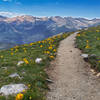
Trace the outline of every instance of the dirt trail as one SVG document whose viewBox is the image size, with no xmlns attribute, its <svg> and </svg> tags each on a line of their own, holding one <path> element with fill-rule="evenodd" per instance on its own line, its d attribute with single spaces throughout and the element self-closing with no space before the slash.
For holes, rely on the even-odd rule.
<svg viewBox="0 0 100 100">
<path fill-rule="evenodd" d="M 52 67 L 53 69 L 49 72 L 51 79 L 55 82 L 49 86 L 51 90 L 50 90 L 47 96 L 47 100 L 100 100 L 100 79 L 93 75 L 92 74 L 90 71 L 90 69 L 87 63 L 83 60 L 81 56 L 80 57 L 81 51 L 79 49 L 75 48 L 74 42 L 75 44 L 75 39 L 76 33 L 73 34 L 61 42 L 59 47 L 57 57 L 55 61 L 53 62 L 52 63 Z"/>
</svg>

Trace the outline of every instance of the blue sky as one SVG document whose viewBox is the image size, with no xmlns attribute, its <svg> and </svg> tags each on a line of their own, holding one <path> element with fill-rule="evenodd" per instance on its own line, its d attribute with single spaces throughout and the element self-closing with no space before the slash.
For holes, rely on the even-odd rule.
<svg viewBox="0 0 100 100">
<path fill-rule="evenodd" d="M 0 0 L 0 14 L 2 15 L 6 15 L 10 17 L 16 16 L 19 15 L 24 15 L 22 14 L 37 16 L 68 16 L 77 17 L 94 18 L 100 18 L 100 0 Z"/>
</svg>

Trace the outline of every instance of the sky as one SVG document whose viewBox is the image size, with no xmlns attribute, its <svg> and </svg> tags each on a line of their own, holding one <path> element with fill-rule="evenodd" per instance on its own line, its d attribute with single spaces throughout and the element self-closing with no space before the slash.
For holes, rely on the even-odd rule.
<svg viewBox="0 0 100 100">
<path fill-rule="evenodd" d="M 0 15 L 3 15 L 8 17 L 12 17 L 24 15 L 29 15 L 41 17 L 44 16 L 59 16 L 66 17 L 64 16 L 69 17 L 82 17 L 91 19 L 94 18 L 100 18 L 100 0 L 0 0 Z"/>
</svg>

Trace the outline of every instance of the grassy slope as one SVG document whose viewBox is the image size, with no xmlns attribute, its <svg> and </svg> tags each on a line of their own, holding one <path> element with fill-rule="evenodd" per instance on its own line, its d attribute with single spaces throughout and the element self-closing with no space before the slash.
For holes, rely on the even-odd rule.
<svg viewBox="0 0 100 100">
<path fill-rule="evenodd" d="M 17 46 L 8 50 L 0 51 L 0 87 L 3 87 L 1 86 L 13 83 L 23 83 L 28 86 L 28 90 L 26 91 L 22 91 L 25 93 L 23 93 L 24 95 L 23 100 L 45 100 L 45 95 L 48 88 L 46 80 L 48 77 L 45 71 L 43 70 L 48 66 L 49 66 L 50 61 L 54 59 L 56 55 L 57 49 L 58 46 L 60 41 L 67 37 L 70 34 L 65 34 L 61 35 L 58 35 L 47 39 L 42 41 L 34 42 L 36 43 L 26 44 L 21 46 Z M 1 96 L 0 95 L 0 100 L 15 100 L 16 96 L 10 96 L 6 98 L 7 97 Z M 24 77 L 21 79 L 17 78 L 9 78 L 8 76 L 13 73 L 17 73 L 22 77 Z M 35 59 L 37 58 L 41 58 L 43 59 L 42 63 L 38 64 L 35 63 Z M 22 61 L 25 60 L 25 63 L 19 66 L 17 66 L 18 61 Z M 2 67 L 7 67 L 7 69 L 6 69 Z"/>
<path fill-rule="evenodd" d="M 96 27 L 92 27 L 87 30 L 84 30 L 80 31 L 80 32 L 77 36 L 76 42 L 78 46 L 78 48 L 80 48 L 83 52 L 89 54 L 90 55 L 94 54 L 92 55 L 96 55 L 94 57 L 90 57 L 89 60 L 90 64 L 91 62 L 92 67 L 99 71 L 100 71 L 100 26 Z"/>
</svg>

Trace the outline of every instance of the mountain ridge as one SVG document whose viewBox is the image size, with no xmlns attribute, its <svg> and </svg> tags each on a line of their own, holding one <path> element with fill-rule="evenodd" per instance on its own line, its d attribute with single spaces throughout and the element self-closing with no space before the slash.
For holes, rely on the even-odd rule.
<svg viewBox="0 0 100 100">
<path fill-rule="evenodd" d="M 67 32 L 74 31 L 85 28 L 95 26 L 100 25 L 100 19 L 91 19 L 91 20 L 83 18 L 64 17 L 59 16 L 43 17 L 37 17 L 26 15 L 22 15 L 24 16 L 19 16 L 11 18 L 5 17 L 4 16 L 0 16 L 0 43 L 4 43 L 19 44 L 31 43 L 32 42 L 42 40 L 49 37 L 57 34 L 63 32 Z"/>
</svg>

